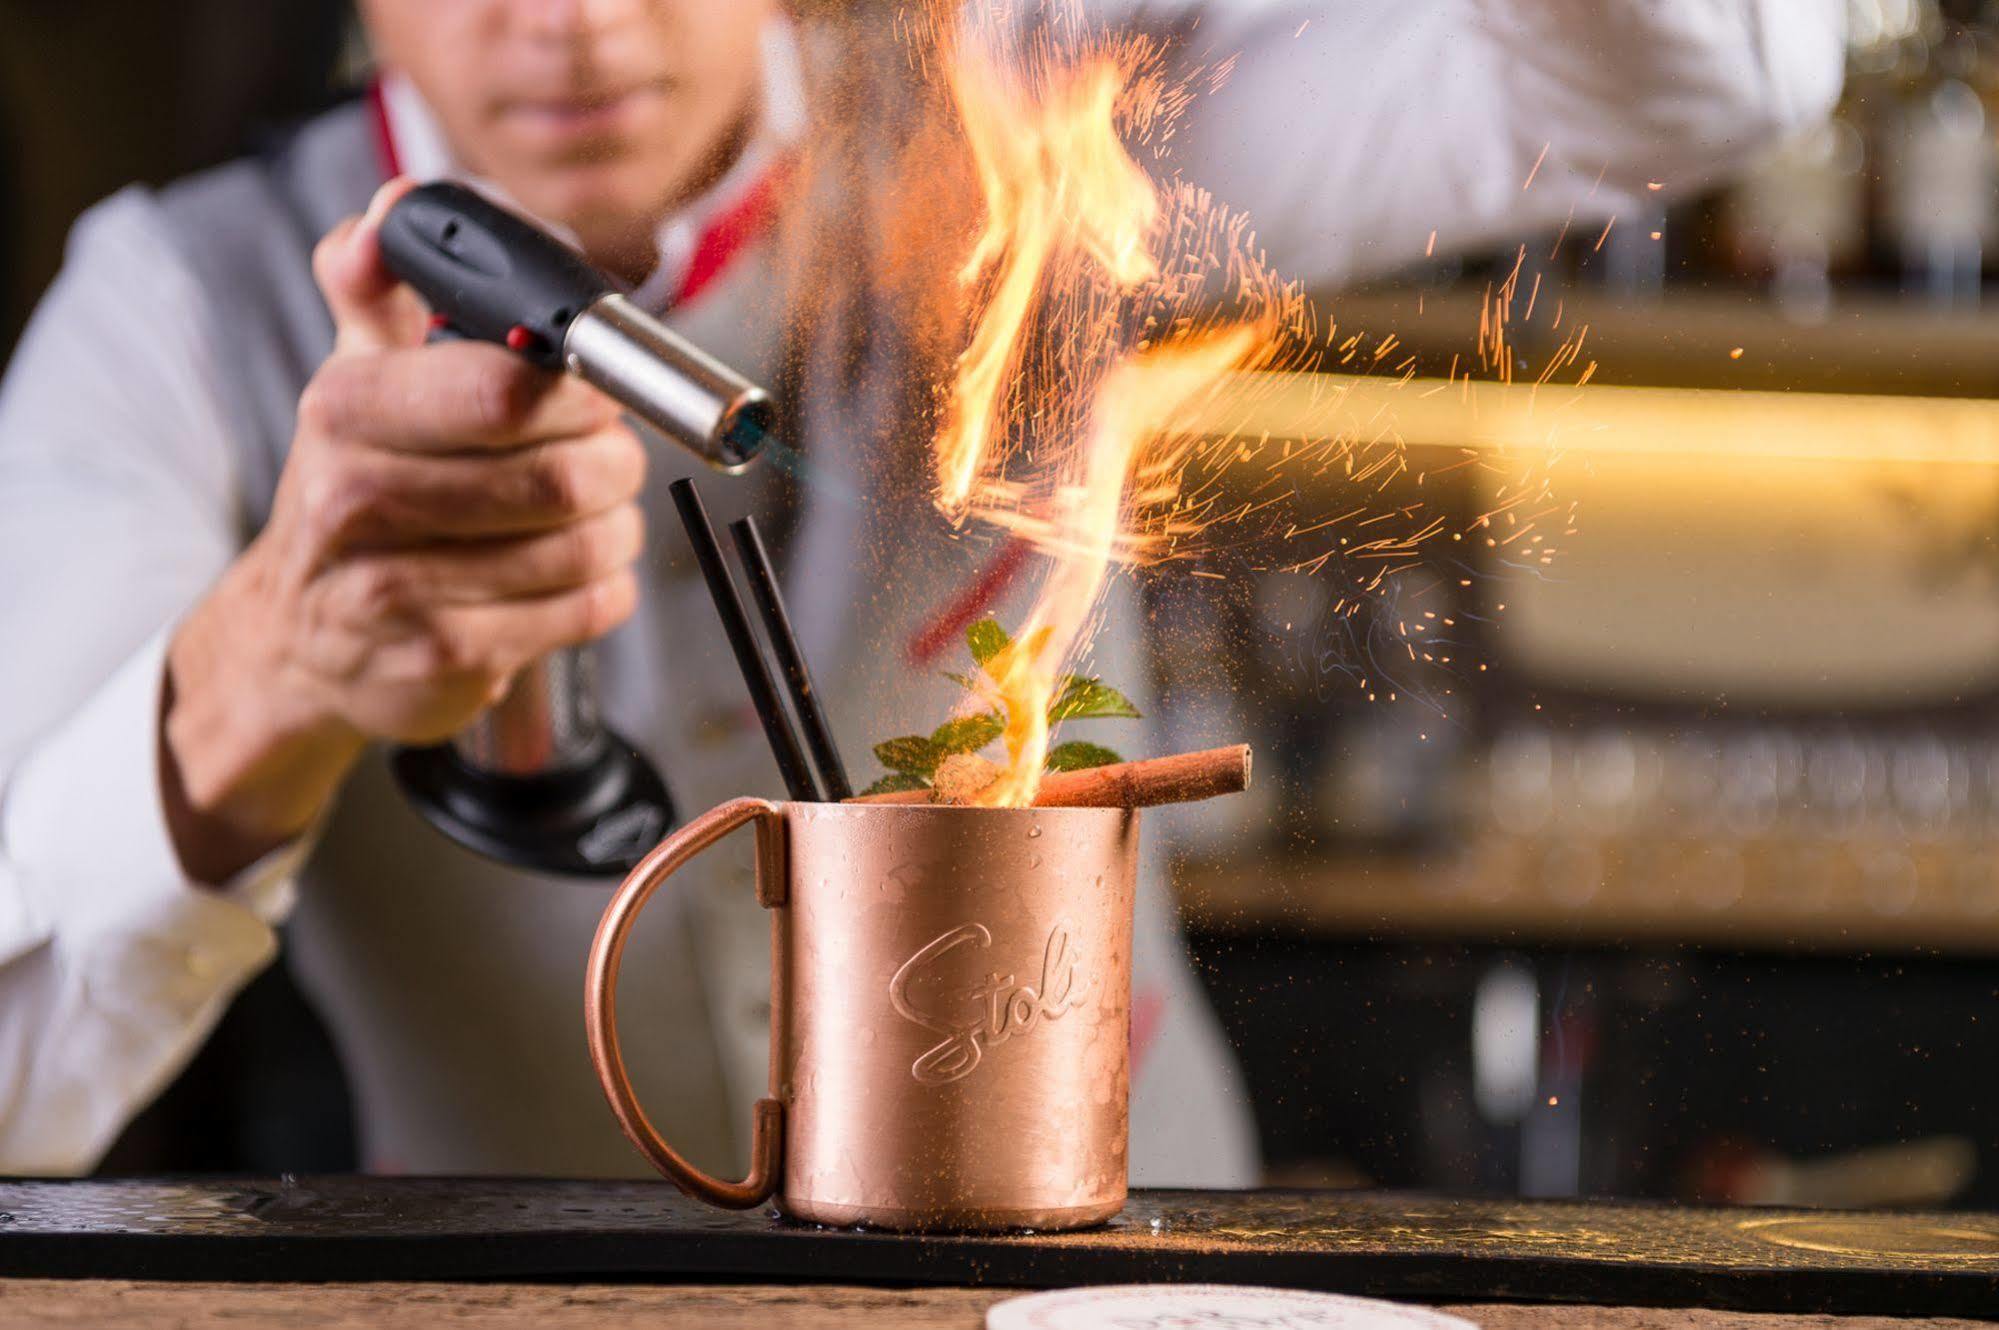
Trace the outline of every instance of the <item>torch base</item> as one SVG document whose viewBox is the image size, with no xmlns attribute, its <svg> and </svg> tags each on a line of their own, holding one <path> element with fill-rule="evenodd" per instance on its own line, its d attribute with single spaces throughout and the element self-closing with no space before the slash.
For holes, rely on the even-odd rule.
<svg viewBox="0 0 1999 1330">
<path fill-rule="evenodd" d="M 647 759 L 616 734 L 607 731 L 586 761 L 560 770 L 524 776 L 498 774 L 469 765 L 450 744 L 395 750 L 390 767 L 407 799 L 429 823 L 459 845 L 499 862 L 542 873 L 589 877 L 622 877 L 679 821 L 662 776 Z"/>
</svg>

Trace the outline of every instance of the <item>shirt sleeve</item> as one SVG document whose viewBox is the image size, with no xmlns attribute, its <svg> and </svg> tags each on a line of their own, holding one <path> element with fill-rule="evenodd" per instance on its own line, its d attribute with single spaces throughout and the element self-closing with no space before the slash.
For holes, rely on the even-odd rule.
<svg viewBox="0 0 1999 1330">
<path fill-rule="evenodd" d="M 1844 5 L 1824 0 L 1450 0 L 1410 6 L 1397 0 L 1231 0 L 1228 4 L 1125 3 L 1141 25 L 1177 34 L 1172 49 L 1221 83 L 1193 100 L 1167 164 L 1249 218 L 1261 245 L 1281 273 L 1315 286 L 1379 272 L 1436 253 L 1451 253 L 1528 230 L 1631 213 L 1646 199 L 1722 179 L 1782 135 L 1826 116 L 1838 95 L 1843 73 Z"/>
<path fill-rule="evenodd" d="M 202 323 L 203 295 L 179 261 L 149 196 L 135 190 L 111 198 L 77 223 L 63 271 L 35 314 L 0 389 L 0 641 L 7 644 L 8 686 L 0 691 L 0 1173 L 72 1173 L 90 1169 L 133 1115 L 185 1064 L 234 994 L 272 958 L 303 841 L 276 851 L 218 890 L 191 882 L 180 865 L 165 823 L 156 751 L 166 644 L 174 624 L 235 555 L 241 534 L 231 430 Z"/>
</svg>

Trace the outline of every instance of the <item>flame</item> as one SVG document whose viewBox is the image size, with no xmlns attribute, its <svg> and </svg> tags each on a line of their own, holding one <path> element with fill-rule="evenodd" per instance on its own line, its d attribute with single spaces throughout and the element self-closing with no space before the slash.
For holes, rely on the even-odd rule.
<svg viewBox="0 0 1999 1330">
<path fill-rule="evenodd" d="M 1088 437 L 1070 463 L 1074 476 L 1059 487 L 1043 544 L 1062 543 L 1019 636 L 985 666 L 1009 717 L 1002 737 L 1009 763 L 979 802 L 999 806 L 1023 806 L 1033 801 L 1048 751 L 1048 713 L 1064 663 L 1076 654 L 1130 518 L 1131 481 L 1146 471 L 1146 447 L 1158 420 L 1190 411 L 1230 373 L 1257 355 L 1270 340 L 1269 328 L 1239 324 L 1121 360 L 1104 378 L 1096 394 L 1094 415 Z M 1164 486 L 1174 484 L 1169 461 L 1153 479 Z"/>
<path fill-rule="evenodd" d="M 1170 530 L 1189 449 L 1168 444 L 1175 416 L 1193 410 L 1234 371 L 1263 362 L 1277 341 L 1282 320 L 1274 307 L 1256 309 L 1254 318 L 1201 325 L 1185 316 L 1189 295 L 1208 270 L 1201 215 L 1213 212 L 1204 195 L 1182 189 L 1163 196 L 1125 146 L 1120 122 L 1161 110 L 1137 88 L 1151 49 L 1132 43 L 1090 46 L 1071 60 L 1044 46 L 1024 59 L 1002 60 L 989 31 L 944 47 L 946 80 L 977 175 L 984 207 L 981 227 L 957 278 L 972 297 L 972 328 L 954 371 L 935 448 L 935 504 L 954 523 L 972 516 L 1025 537 L 1049 558 L 1036 600 L 1013 642 L 984 666 L 992 700 L 1005 704 L 1007 765 L 979 802 L 1003 807 L 1030 804 L 1038 788 L 1049 747 L 1048 711 L 1068 666 L 1087 644 L 1088 630 L 1114 563 L 1147 557 Z M 1133 310 L 1167 311 L 1168 337 L 1129 344 Z M 1038 357 L 1027 353 L 1037 328 L 1052 342 Z M 1032 427 L 1032 447 L 1012 442 Z M 1226 238 L 1244 241 L 1239 225 Z"/>
<path fill-rule="evenodd" d="M 1189 576 L 1323 579 L 1308 625 L 1315 669 L 1392 703 L 1407 678 L 1441 716 L 1469 669 L 1450 609 L 1480 569 L 1466 558 L 1475 549 L 1504 575 L 1539 575 L 1576 519 L 1549 483 L 1563 444 L 1567 386 L 1588 383 L 1598 366 L 1583 356 L 1588 328 L 1526 272 L 1526 250 L 1480 306 L 1477 342 L 1437 382 L 1396 336 L 1336 327 L 1266 264 L 1245 218 L 1186 181 L 1151 175 L 1139 161 L 1171 143 L 1180 113 L 1227 77 L 1235 61 L 1173 75 L 1159 42 L 1091 31 L 1074 0 L 1036 0 L 1031 24 L 1006 0 L 923 0 L 897 9 L 897 77 L 916 70 L 921 95 L 895 104 L 867 89 L 838 105 L 846 127 L 816 159 L 804 214 L 844 240 L 800 273 L 813 364 L 844 377 L 857 343 L 848 322 L 868 301 L 825 299 L 844 282 L 875 283 L 874 298 L 903 311 L 915 364 L 955 355 L 937 376 L 929 498 L 959 533 L 997 530 L 1029 543 L 1041 557 L 1035 600 L 1012 641 L 977 673 L 965 711 L 1005 708 L 1006 767 L 980 801 L 1010 807 L 1033 802 L 1051 745 L 1049 707 L 1086 656 L 1108 584 L 1120 565 L 1187 561 Z M 1533 449 L 1469 448 L 1431 437 L 1412 455 L 1403 418 L 1418 426 L 1449 399 L 1476 418 L 1486 380 L 1488 408 L 1509 407 L 1534 434 Z M 1513 334 L 1540 311 L 1560 338 L 1536 370 Z M 1306 431 L 1272 428 L 1272 410 L 1301 402 L 1314 424 Z M 976 195 L 956 250 L 930 243 L 968 212 Z"/>
<path fill-rule="evenodd" d="M 1052 264 L 1092 259 L 1119 289 L 1129 289 L 1159 274 L 1148 242 L 1161 208 L 1153 185 L 1120 143 L 1114 110 L 1129 74 L 1107 55 L 1070 69 L 1050 69 L 1045 89 L 1008 74 L 982 44 L 964 45 L 947 66 L 947 81 L 964 128 L 985 204 L 985 222 L 958 279 L 968 288 L 990 278 L 990 290 L 968 346 L 960 358 L 943 431 L 936 442 L 938 505 L 948 516 L 963 517 L 980 477 L 989 471 L 994 433 L 1026 328 Z"/>
</svg>

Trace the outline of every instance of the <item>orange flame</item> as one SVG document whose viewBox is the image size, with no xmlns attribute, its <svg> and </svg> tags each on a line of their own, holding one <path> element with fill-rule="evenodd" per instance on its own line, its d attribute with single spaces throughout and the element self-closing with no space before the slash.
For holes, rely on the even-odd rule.
<svg viewBox="0 0 1999 1330">
<path fill-rule="evenodd" d="M 990 276 L 992 285 L 968 346 L 959 361 L 945 426 L 936 443 L 938 505 L 952 517 L 962 517 L 978 482 L 991 466 L 992 440 L 1025 330 L 1052 261 L 1092 258 L 1118 287 L 1126 290 L 1158 274 L 1148 242 L 1161 210 L 1153 185 L 1125 151 L 1116 131 L 1115 107 L 1128 74 L 1105 56 L 1069 70 L 1050 71 L 1050 85 L 1041 94 L 1003 69 L 981 45 L 962 46 L 947 66 L 948 80 L 975 164 L 987 213 L 982 230 L 959 276 L 968 287 Z"/>
<path fill-rule="evenodd" d="M 1258 354 L 1270 337 L 1270 329 L 1240 324 L 1122 359 L 1099 384 L 1089 435 L 1068 469 L 1076 473 L 1059 485 L 1042 547 L 1060 549 L 1019 637 L 985 667 L 1006 707 L 1008 765 L 979 801 L 998 806 L 1023 806 L 1033 801 L 1048 752 L 1048 712 L 1063 665 L 1077 653 L 1130 516 L 1128 496 L 1133 478 L 1145 472 L 1145 446 L 1155 421 L 1192 408 L 1226 376 Z"/>
<path fill-rule="evenodd" d="M 1208 207 L 1204 195 L 1176 190 L 1165 202 L 1120 138 L 1120 109 L 1148 52 L 1136 46 L 1098 46 L 1066 64 L 1044 49 L 1024 66 L 1005 63 L 977 35 L 945 49 L 947 80 L 972 156 L 984 200 L 983 225 L 958 278 L 975 295 L 972 331 L 957 364 L 935 450 L 937 507 L 955 522 L 971 514 L 1029 539 L 1050 561 L 1034 605 L 1012 644 L 985 665 L 994 700 L 1005 704 L 1008 765 L 979 801 L 1008 807 L 1032 803 L 1049 749 L 1048 709 L 1067 666 L 1080 652 L 1113 563 L 1143 557 L 1153 542 L 1143 516 L 1171 510 L 1187 451 L 1151 447 L 1178 412 L 1194 410 L 1232 371 L 1260 361 L 1276 343 L 1280 320 L 1274 308 L 1244 322 L 1186 332 L 1174 318 L 1172 338 L 1118 354 L 1128 304 L 1146 300 L 1178 310 L 1193 282 L 1184 262 L 1168 264 L 1163 248 L 1203 229 L 1188 213 Z M 1035 424 L 1037 445 L 1022 457 L 1031 479 L 1009 477 L 1005 441 L 1023 420 Z M 1024 362 L 1030 329 L 1039 325 L 1058 339 L 1052 354 L 1031 370 Z"/>
</svg>

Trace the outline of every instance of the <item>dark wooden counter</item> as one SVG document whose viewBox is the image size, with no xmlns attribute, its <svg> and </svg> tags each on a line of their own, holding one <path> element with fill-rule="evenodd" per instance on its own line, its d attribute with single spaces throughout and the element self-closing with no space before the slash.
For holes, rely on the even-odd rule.
<svg viewBox="0 0 1999 1330">
<path fill-rule="evenodd" d="M 729 1214 L 695 1204 L 662 1183 L 314 1178 L 0 1183 L 0 1277 L 214 1281 L 619 1280 L 1040 1287 L 1103 1282 L 1199 1280 L 1325 1289 L 1430 1302 L 1523 1301 L 1852 1314 L 1999 1315 L 1999 1215 L 1847 1213 L 1458 1199 L 1361 1192 L 1140 1192 L 1113 1225 L 1076 1235 L 912 1237 L 794 1225 L 765 1213 Z"/>
<path fill-rule="evenodd" d="M 868 1288 L 845 1285 L 704 1285 L 360 1284 L 332 1285 L 141 1283 L 125 1281 L 0 1280 L 0 1330 L 32 1326 L 87 1326 L 94 1330 L 236 1330 L 249 1325 L 309 1326 L 316 1330 L 581 1330 L 585 1327 L 644 1326 L 649 1330 L 763 1330 L 774 1325 L 826 1330 L 982 1330 L 986 1308 L 1017 1290 L 958 1288 Z M 1489 1330 L 1953 1330 L 1991 1323 L 1963 1319 L 1910 1320 L 1622 1307 L 1471 1304 L 1439 1307 Z"/>
</svg>

